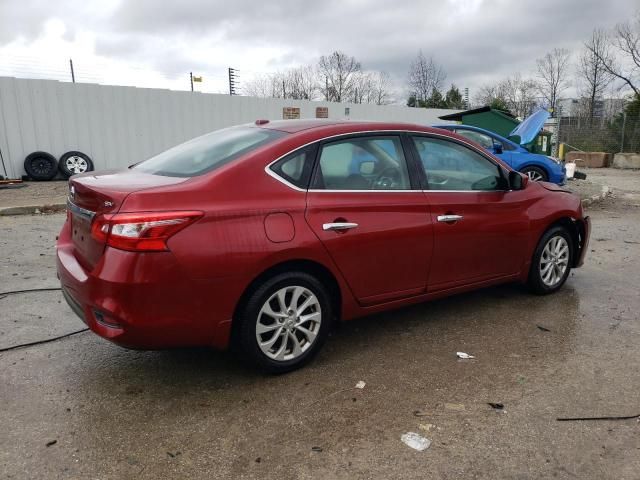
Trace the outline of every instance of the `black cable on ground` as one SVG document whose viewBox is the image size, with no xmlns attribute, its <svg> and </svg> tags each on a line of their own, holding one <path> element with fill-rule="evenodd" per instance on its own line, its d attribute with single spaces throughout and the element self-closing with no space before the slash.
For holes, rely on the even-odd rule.
<svg viewBox="0 0 640 480">
<path fill-rule="evenodd" d="M 86 328 L 66 334 L 44 340 L 37 341 L 24 344 L 17 345 L 0 349 L 0 353 L 1 353 L 21 348 L 33 346 L 47 343 L 55 341 L 81 333 L 86 331 L 90 328 Z"/>
<path fill-rule="evenodd" d="M 0 299 L 5 298 L 5 297 L 10 295 L 28 293 L 33 292 L 54 291 L 60 291 L 62 287 L 55 287 L 53 288 L 42 288 L 34 289 L 18 290 L 14 291 L 0 292 Z"/>
<path fill-rule="evenodd" d="M 75 335 L 89 330 L 88 328 L 84 328 L 70 333 L 47 339 L 23 344 L 16 345 L 9 347 L 4 348 L 0 348 L 0 353 L 17 349 L 32 346 L 43 344 L 55 341 Z M 62 289 L 58 287 L 56 288 L 44 288 L 9 291 L 0 293 L 0 299 L 4 298 L 9 295 L 27 293 L 33 292 L 52 291 L 58 291 Z"/>
</svg>

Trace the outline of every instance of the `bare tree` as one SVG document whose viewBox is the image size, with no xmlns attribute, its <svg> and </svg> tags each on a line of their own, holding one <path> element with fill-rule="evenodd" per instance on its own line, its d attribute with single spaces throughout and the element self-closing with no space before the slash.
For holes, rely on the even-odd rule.
<svg viewBox="0 0 640 480">
<path fill-rule="evenodd" d="M 538 88 L 536 82 L 530 79 L 523 79 L 519 72 L 501 81 L 494 85 L 486 85 L 480 88 L 475 101 L 481 105 L 488 105 L 498 109 L 506 109 L 514 115 L 521 118 L 525 117 L 531 113 L 535 108 L 537 104 L 536 97 L 536 92 Z"/>
<path fill-rule="evenodd" d="M 590 39 L 585 45 L 585 50 L 580 57 L 578 68 L 578 72 L 582 85 L 582 93 L 585 100 L 585 112 L 590 126 L 592 125 L 595 112 L 596 101 L 603 96 L 604 92 L 608 86 L 616 78 L 606 68 L 603 59 L 609 58 L 607 37 L 604 31 L 598 29 L 594 30 Z"/>
<path fill-rule="evenodd" d="M 569 57 L 570 55 L 568 50 L 555 48 L 543 57 L 537 60 L 537 66 L 538 76 L 540 80 L 539 87 L 540 93 L 547 103 L 552 112 L 554 116 L 556 107 L 559 96 L 568 86 L 567 74 L 569 69 Z"/>
<path fill-rule="evenodd" d="M 434 90 L 440 91 L 443 87 L 446 75 L 442 67 L 433 61 L 433 57 L 426 58 L 420 50 L 418 54 L 411 64 L 408 76 L 408 83 L 414 95 L 418 102 L 426 102 Z"/>
<path fill-rule="evenodd" d="M 312 66 L 303 66 L 289 70 L 285 75 L 285 84 L 288 88 L 285 88 L 286 98 L 312 100 L 314 100 L 317 96 L 318 87 L 316 79 L 316 74 Z"/>
<path fill-rule="evenodd" d="M 391 102 L 391 95 L 390 89 L 391 87 L 391 81 L 389 73 L 385 71 L 378 71 L 373 74 L 373 101 L 370 103 L 374 103 L 377 105 L 385 105 Z"/>
<path fill-rule="evenodd" d="M 523 79 L 519 73 L 502 81 L 498 86 L 498 90 L 501 96 L 505 101 L 508 108 L 516 117 L 523 118 L 531 114 L 537 105 L 536 93 L 539 89 L 538 83 L 530 79 Z"/>
<path fill-rule="evenodd" d="M 353 57 L 339 51 L 335 51 L 330 55 L 321 57 L 318 64 L 318 72 L 321 79 L 321 84 L 320 88 L 325 100 L 330 101 L 341 102 L 348 98 L 353 93 L 357 76 L 361 69 L 360 63 Z"/>
<path fill-rule="evenodd" d="M 593 54 L 598 56 L 606 70 L 611 74 L 626 84 L 634 93 L 636 97 L 640 97 L 640 10 L 633 21 L 618 24 L 609 38 L 610 46 L 622 57 L 623 61 L 619 62 L 615 55 L 607 48 L 600 52 L 588 46 Z"/>
</svg>

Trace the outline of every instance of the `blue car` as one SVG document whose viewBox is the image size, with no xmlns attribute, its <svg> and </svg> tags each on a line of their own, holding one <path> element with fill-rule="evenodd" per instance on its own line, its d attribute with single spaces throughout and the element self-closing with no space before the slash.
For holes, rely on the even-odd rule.
<svg viewBox="0 0 640 480">
<path fill-rule="evenodd" d="M 532 153 L 522 146 L 493 132 L 481 128 L 468 125 L 447 124 L 445 125 L 434 125 L 434 127 L 452 131 L 478 144 L 519 172 L 527 174 L 532 181 L 547 181 L 561 185 L 565 184 L 565 167 L 559 160 L 540 154 Z M 512 131 L 510 135 L 519 137 L 521 145 L 533 141 L 548 117 L 548 112 L 540 110 L 527 118 Z"/>
</svg>

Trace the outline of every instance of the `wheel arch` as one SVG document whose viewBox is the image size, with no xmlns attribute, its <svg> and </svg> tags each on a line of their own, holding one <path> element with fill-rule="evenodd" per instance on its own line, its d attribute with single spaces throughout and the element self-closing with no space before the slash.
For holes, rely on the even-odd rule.
<svg viewBox="0 0 640 480">
<path fill-rule="evenodd" d="M 555 220 L 546 227 L 539 237 L 537 245 L 545 234 L 553 227 L 560 226 L 566 229 L 571 236 L 573 249 L 572 250 L 571 266 L 572 268 L 576 267 L 580 257 L 580 252 L 583 247 L 585 238 L 585 226 L 583 221 L 569 216 L 564 216 Z"/>
<path fill-rule="evenodd" d="M 290 259 L 273 265 L 260 273 L 250 282 L 243 292 L 234 309 L 232 321 L 232 331 L 231 335 L 232 341 L 236 338 L 236 331 L 239 322 L 236 322 L 240 310 L 246 302 L 248 298 L 259 286 L 267 280 L 281 273 L 295 271 L 303 272 L 314 276 L 326 287 L 330 296 L 335 317 L 339 320 L 342 308 L 342 293 L 339 282 L 331 270 L 322 264 L 316 261 L 307 259 Z"/>
</svg>

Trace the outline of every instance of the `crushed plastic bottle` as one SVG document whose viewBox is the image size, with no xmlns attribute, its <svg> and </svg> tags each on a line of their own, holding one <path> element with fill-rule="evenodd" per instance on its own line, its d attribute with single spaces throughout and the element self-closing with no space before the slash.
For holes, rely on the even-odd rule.
<svg viewBox="0 0 640 480">
<path fill-rule="evenodd" d="M 431 444 L 430 440 L 414 432 L 409 432 L 401 435 L 401 441 L 410 447 L 414 449 L 419 451 L 423 451 L 427 449 Z"/>
</svg>

